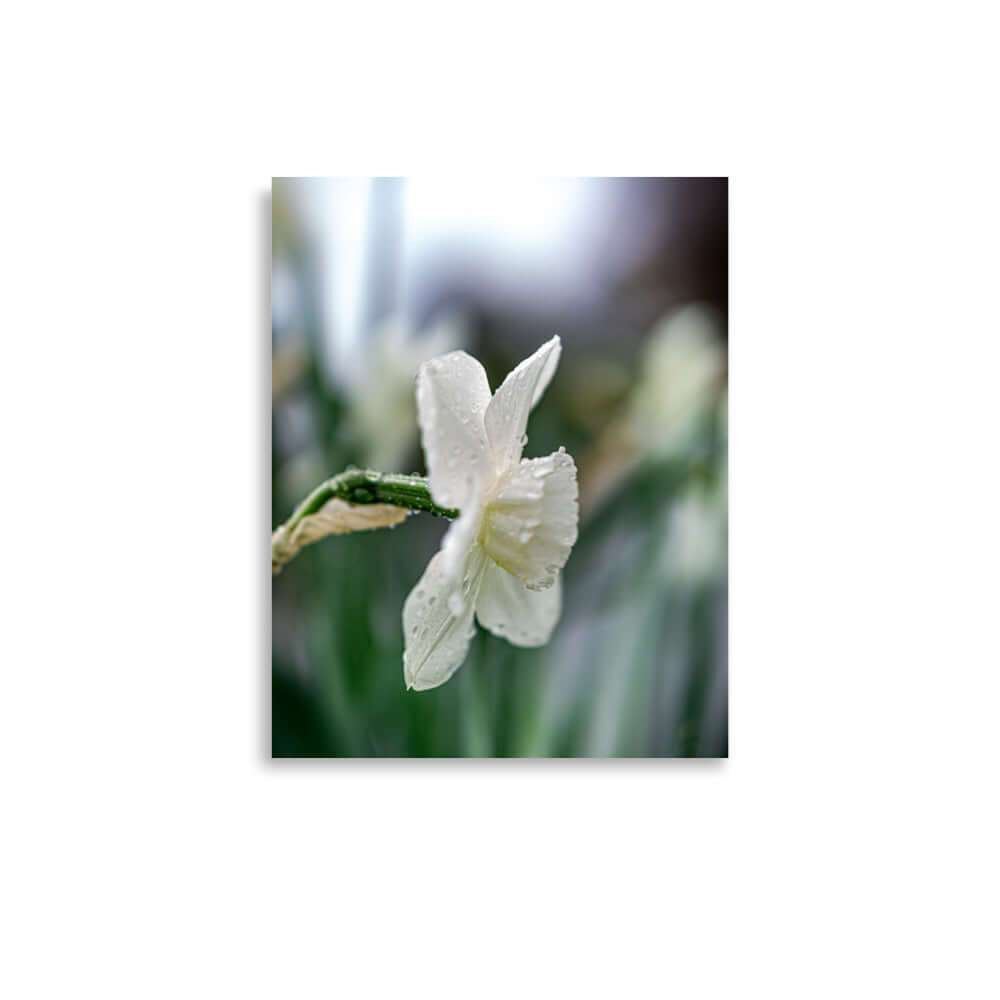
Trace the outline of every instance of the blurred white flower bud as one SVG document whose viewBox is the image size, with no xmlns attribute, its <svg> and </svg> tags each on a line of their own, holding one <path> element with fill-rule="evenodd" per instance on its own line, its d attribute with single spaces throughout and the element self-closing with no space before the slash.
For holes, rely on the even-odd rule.
<svg viewBox="0 0 1000 1000">
<path fill-rule="evenodd" d="M 463 347 L 466 339 L 462 322 L 457 315 L 448 313 L 438 318 L 427 331 L 417 336 L 401 317 L 392 317 L 374 332 L 361 379 L 350 387 L 350 420 L 363 445 L 363 464 L 385 471 L 401 471 L 401 464 L 416 441 L 418 429 L 414 390 L 414 381 L 421 362 Z"/>
<path fill-rule="evenodd" d="M 683 451 L 689 446 L 700 419 L 717 398 L 726 363 L 725 345 L 720 334 L 720 322 L 715 312 L 705 306 L 693 304 L 681 308 L 662 319 L 652 333 L 644 351 L 639 383 L 633 396 L 630 409 L 632 431 L 640 451 L 649 457 L 666 458 Z"/>
</svg>

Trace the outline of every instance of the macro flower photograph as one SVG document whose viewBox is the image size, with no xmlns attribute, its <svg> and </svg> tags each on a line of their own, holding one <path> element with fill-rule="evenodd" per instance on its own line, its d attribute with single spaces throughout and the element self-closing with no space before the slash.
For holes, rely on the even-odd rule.
<svg viewBox="0 0 1000 1000">
<path fill-rule="evenodd" d="M 407 179 L 381 178 L 273 178 L 271 196 L 271 450 L 272 584 L 271 756 L 278 757 L 728 757 L 728 365 L 728 181 L 724 178 Z"/>
</svg>

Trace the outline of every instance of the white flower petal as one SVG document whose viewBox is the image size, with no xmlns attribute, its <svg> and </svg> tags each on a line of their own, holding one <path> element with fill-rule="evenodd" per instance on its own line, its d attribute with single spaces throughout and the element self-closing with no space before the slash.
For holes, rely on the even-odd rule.
<svg viewBox="0 0 1000 1000">
<path fill-rule="evenodd" d="M 484 425 L 484 415 L 490 400 L 488 380 L 481 364 L 463 351 L 455 351 L 422 364 L 417 375 L 416 394 L 419 419 L 431 493 L 436 503 L 448 507 L 462 507 L 479 486 L 493 478 L 493 465 Z"/>
<path fill-rule="evenodd" d="M 548 641 L 560 615 L 562 587 L 561 580 L 557 578 L 553 585 L 542 591 L 529 590 L 523 582 L 490 560 L 483 576 L 483 580 L 476 607 L 476 616 L 483 626 L 516 646 L 531 647 L 543 645 Z"/>
<path fill-rule="evenodd" d="M 403 612 L 404 642 L 404 676 L 407 687 L 419 690 L 434 688 L 448 680 L 465 659 L 470 641 L 475 631 L 473 615 L 487 560 L 482 548 L 475 544 L 468 552 L 464 564 L 464 573 L 454 577 L 443 569 L 443 550 L 433 557 L 422 577 L 405 602 Z"/>
<path fill-rule="evenodd" d="M 578 490 L 575 464 L 571 456 L 561 450 L 546 457 L 523 461 L 503 479 L 499 489 L 486 506 L 479 535 L 480 542 L 494 561 L 524 582 L 530 589 L 541 590 L 551 586 L 564 565 L 577 538 L 578 508 Z"/>
<path fill-rule="evenodd" d="M 561 356 L 561 339 L 556 335 L 546 344 L 541 347 L 537 353 L 545 352 L 542 365 L 538 375 L 531 401 L 531 410 L 535 407 L 554 376 L 557 367 Z M 552 349 L 546 349 L 554 343 Z"/>
<path fill-rule="evenodd" d="M 489 403 L 485 416 L 485 424 L 496 468 L 501 471 L 512 468 L 520 460 L 529 413 L 554 375 L 561 352 L 560 338 L 555 336 L 510 372 Z"/>
<path fill-rule="evenodd" d="M 478 497 L 474 497 L 464 504 L 460 517 L 452 523 L 444 537 L 440 552 L 442 556 L 442 571 L 451 577 L 458 577 L 463 570 L 469 551 L 474 544 L 480 531 L 484 508 L 478 503 Z"/>
</svg>

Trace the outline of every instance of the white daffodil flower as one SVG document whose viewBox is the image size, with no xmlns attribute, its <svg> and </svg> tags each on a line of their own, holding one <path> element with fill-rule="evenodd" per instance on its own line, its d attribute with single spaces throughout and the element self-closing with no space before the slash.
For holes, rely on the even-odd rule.
<svg viewBox="0 0 1000 1000">
<path fill-rule="evenodd" d="M 451 525 L 438 552 L 405 602 L 403 616 L 405 637 L 404 670 L 407 687 L 424 691 L 446 682 L 464 660 L 474 631 L 473 614 L 485 628 L 521 647 L 546 644 L 561 613 L 561 571 L 577 538 L 578 507 L 576 465 L 563 448 L 545 458 L 521 459 L 528 416 L 554 374 L 562 349 L 556 336 L 510 372 L 492 397 L 482 364 L 461 350 L 424 362 L 417 375 L 416 399 L 431 493 L 437 505 L 460 509 L 460 517 Z"/>
</svg>

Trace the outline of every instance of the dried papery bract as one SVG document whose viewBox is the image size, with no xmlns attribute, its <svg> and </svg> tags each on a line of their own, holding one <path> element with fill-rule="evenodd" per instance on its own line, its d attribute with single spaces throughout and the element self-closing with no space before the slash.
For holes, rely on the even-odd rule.
<svg viewBox="0 0 1000 1000">
<path fill-rule="evenodd" d="M 407 509 L 385 504 L 357 505 L 335 497 L 325 503 L 316 513 L 305 516 L 289 529 L 285 524 L 280 527 L 272 535 L 272 573 L 277 572 L 305 546 L 328 536 L 393 526 L 405 520 L 409 513 Z"/>
</svg>

